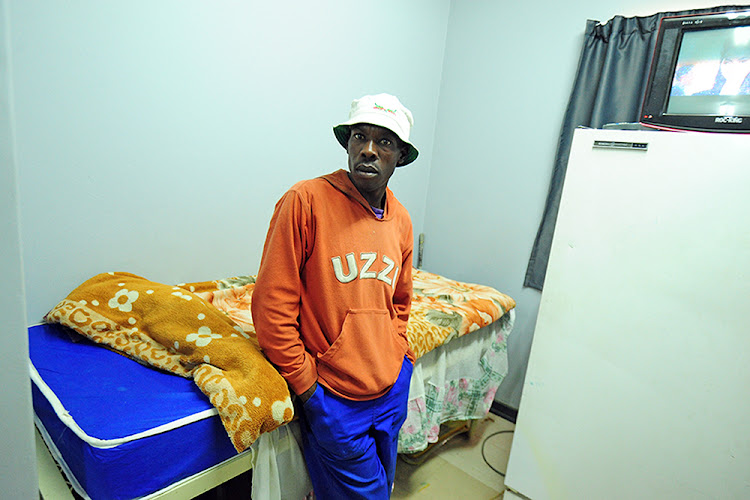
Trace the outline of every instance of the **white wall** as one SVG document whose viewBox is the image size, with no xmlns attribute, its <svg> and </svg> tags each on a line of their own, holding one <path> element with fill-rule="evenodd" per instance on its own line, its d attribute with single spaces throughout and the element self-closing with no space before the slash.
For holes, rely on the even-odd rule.
<svg viewBox="0 0 750 500">
<path fill-rule="evenodd" d="M 139 0 L 134 2 L 10 2 L 17 126 L 17 147 L 29 323 L 35 323 L 73 288 L 96 273 L 114 270 L 129 271 L 166 284 L 256 273 L 274 202 L 295 182 L 346 167 L 345 151 L 336 143 L 330 127 L 347 118 L 351 100 L 364 94 L 384 91 L 398 95 L 417 117 L 412 139 L 422 153 L 417 163 L 397 171 L 390 186 L 411 213 L 417 235 L 422 229 L 450 1 L 304 2 Z"/>
<path fill-rule="evenodd" d="M 18 212 L 18 185 L 14 156 L 12 110 L 12 91 L 9 75 L 11 70 L 7 32 L 7 5 L 5 0 L 0 0 L 0 82 L 0 294 L 0 316 L 3 320 L 0 329 L 0 365 L 3 371 L 3 389 L 0 393 L 0 484 L 0 495 L 4 498 L 25 499 L 38 498 L 31 398 L 31 387 L 28 371 L 28 344 L 26 331 L 24 289 L 21 260 L 21 249 Z"/>
<path fill-rule="evenodd" d="M 572 87 L 587 18 L 604 22 L 616 15 L 645 16 L 660 12 L 715 6 L 704 1 L 674 0 L 622 0 L 618 1 L 582 0 L 578 2 L 516 2 L 511 9 L 507 3 L 490 0 L 453 0 L 451 7 L 436 132 L 425 220 L 425 268 L 460 280 L 488 284 L 512 296 L 517 302 L 517 321 L 509 342 L 509 372 L 495 399 L 517 408 L 519 401 L 541 293 L 522 286 L 527 263 L 544 207 L 562 121 Z"/>
</svg>

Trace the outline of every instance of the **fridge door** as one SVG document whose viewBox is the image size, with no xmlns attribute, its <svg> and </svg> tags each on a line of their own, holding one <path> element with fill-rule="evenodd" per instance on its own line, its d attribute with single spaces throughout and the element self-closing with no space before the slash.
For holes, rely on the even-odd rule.
<svg viewBox="0 0 750 500">
<path fill-rule="evenodd" d="M 520 406 L 505 484 L 520 495 L 534 499 L 705 499 L 750 498 L 750 257 L 750 136 L 646 131 L 578 130 L 575 134 Z"/>
</svg>

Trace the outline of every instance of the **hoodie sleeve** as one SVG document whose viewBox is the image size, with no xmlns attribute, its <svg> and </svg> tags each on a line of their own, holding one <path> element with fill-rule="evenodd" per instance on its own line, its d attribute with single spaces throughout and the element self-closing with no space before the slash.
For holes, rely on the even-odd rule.
<svg viewBox="0 0 750 500">
<path fill-rule="evenodd" d="M 413 255 L 413 230 L 409 219 L 407 217 L 408 227 L 404 232 L 404 238 L 401 269 L 395 287 L 393 299 L 394 307 L 398 320 L 398 332 L 404 339 L 408 347 L 407 327 L 411 306 L 413 287 L 413 280 L 412 273 L 413 265 L 412 261 Z M 409 346 L 406 355 L 414 363 L 416 357 Z"/>
<path fill-rule="evenodd" d="M 277 203 L 269 226 L 252 300 L 251 310 L 259 344 L 270 361 L 274 364 L 296 394 L 301 394 L 315 383 L 318 377 L 315 363 L 312 357 L 305 349 L 299 334 L 299 308 L 301 292 L 301 279 L 300 274 L 307 252 L 310 210 L 308 205 L 295 190 L 290 190 Z"/>
</svg>

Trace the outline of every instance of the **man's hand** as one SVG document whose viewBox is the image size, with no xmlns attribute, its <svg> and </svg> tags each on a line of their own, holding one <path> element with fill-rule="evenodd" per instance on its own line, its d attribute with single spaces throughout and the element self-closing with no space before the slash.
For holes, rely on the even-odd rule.
<svg viewBox="0 0 750 500">
<path fill-rule="evenodd" d="M 303 393 L 298 395 L 301 400 L 303 404 L 306 403 L 313 394 L 315 391 L 317 387 L 317 382 L 315 382 L 310 388 Z"/>
</svg>

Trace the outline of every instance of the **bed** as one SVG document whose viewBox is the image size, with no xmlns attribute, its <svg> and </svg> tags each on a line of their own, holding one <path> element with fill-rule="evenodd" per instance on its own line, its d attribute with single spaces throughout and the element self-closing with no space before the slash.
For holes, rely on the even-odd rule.
<svg viewBox="0 0 750 500">
<path fill-rule="evenodd" d="M 296 442 L 294 406 L 286 384 L 258 348 L 250 312 L 254 279 L 253 275 L 168 286 L 132 274 L 111 272 L 94 276 L 72 291 L 45 316 L 45 322 L 28 328 L 34 412 L 39 437 L 74 491 L 83 498 L 182 498 L 194 496 L 244 471 L 254 470 L 253 488 L 258 497 L 279 496 L 279 490 L 290 487 L 279 472 L 290 467 L 304 467 Z M 408 328 L 410 344 L 417 357 L 410 389 L 407 420 L 399 433 L 399 453 L 417 454 L 439 440 L 441 424 L 449 421 L 478 419 L 486 415 L 507 369 L 506 343 L 513 326 L 515 301 L 491 287 L 454 281 L 425 271 L 414 270 L 414 301 Z"/>
</svg>

